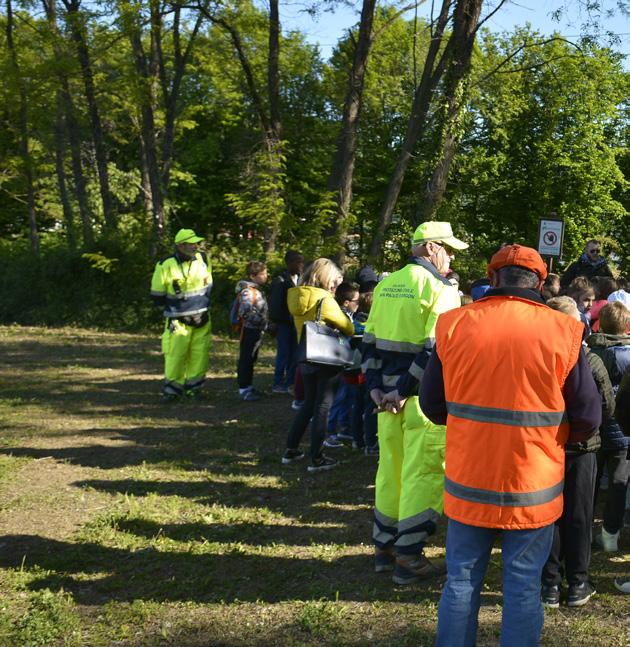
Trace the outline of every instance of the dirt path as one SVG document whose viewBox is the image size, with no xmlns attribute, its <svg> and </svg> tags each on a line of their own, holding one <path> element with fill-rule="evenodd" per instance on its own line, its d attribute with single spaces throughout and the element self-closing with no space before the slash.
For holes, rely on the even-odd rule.
<svg viewBox="0 0 630 647">
<path fill-rule="evenodd" d="M 93 516 L 107 507 L 111 501 L 111 496 L 102 493 L 80 489 L 74 485 L 77 481 L 94 478 L 98 470 L 78 467 L 64 462 L 60 462 L 51 456 L 32 460 L 17 471 L 9 483 L 0 488 L 0 535 L 15 535 L 19 534 L 36 535 L 51 539 L 66 539 Z"/>
</svg>

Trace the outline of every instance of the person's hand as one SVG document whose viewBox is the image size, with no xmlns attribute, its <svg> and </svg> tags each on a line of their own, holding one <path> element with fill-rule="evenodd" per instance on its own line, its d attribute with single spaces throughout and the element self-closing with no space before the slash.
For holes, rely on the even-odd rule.
<svg viewBox="0 0 630 647">
<path fill-rule="evenodd" d="M 383 398 L 385 394 L 381 389 L 375 388 L 370 391 L 370 396 L 372 400 L 375 404 L 380 411 Z"/>
<path fill-rule="evenodd" d="M 383 396 L 381 403 L 381 407 L 392 413 L 396 414 L 400 412 L 404 406 L 407 398 L 401 397 L 397 389 Z"/>
</svg>

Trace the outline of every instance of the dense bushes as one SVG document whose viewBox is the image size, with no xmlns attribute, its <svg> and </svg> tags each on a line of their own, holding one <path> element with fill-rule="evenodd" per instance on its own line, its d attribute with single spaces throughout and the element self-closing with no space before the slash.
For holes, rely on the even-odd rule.
<svg viewBox="0 0 630 647">
<path fill-rule="evenodd" d="M 8 244 L 4 242 L 0 247 L 0 262 L 4 270 L 0 275 L 0 323 L 7 324 L 62 326 L 60 325 L 80 325 L 99 329 L 132 330 L 159 328 L 162 324 L 161 314 L 152 304 L 149 293 L 154 264 L 147 255 L 146 247 L 139 249 L 118 244 L 110 244 L 91 254 L 72 253 L 51 238 L 44 246 L 39 259 L 32 256 L 26 242 Z M 234 296 L 234 284 L 242 277 L 247 258 L 240 261 L 227 260 L 209 250 L 214 280 L 211 311 L 214 332 L 229 332 L 229 308 Z M 279 269 L 274 265 L 269 265 L 272 273 Z"/>
</svg>

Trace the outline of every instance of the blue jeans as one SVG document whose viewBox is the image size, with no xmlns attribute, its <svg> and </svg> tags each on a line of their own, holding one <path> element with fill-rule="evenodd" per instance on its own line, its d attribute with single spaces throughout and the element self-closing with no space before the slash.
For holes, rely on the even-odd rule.
<svg viewBox="0 0 630 647">
<path fill-rule="evenodd" d="M 327 428 L 328 434 L 335 434 L 338 428 L 349 428 L 350 424 L 350 412 L 352 405 L 352 397 L 348 390 L 348 386 L 345 382 L 341 381 L 338 387 L 333 404 L 330 408 L 328 419 Z"/>
<path fill-rule="evenodd" d="M 553 524 L 532 530 L 503 530 L 471 526 L 449 519 L 446 544 L 446 557 L 448 577 L 439 603 L 436 647 L 473 647 L 476 643 L 481 588 L 491 554 L 492 545 L 497 534 L 502 535 L 503 585 L 503 608 L 500 646 L 505 647 L 533 647 L 539 643 L 544 617 L 540 594 L 541 582 L 541 573 L 551 550 L 554 528 Z"/>
<path fill-rule="evenodd" d="M 275 362 L 273 386 L 280 386 L 287 387 L 293 385 L 296 365 L 297 334 L 294 323 L 278 323 L 276 333 L 277 349 Z"/>
</svg>

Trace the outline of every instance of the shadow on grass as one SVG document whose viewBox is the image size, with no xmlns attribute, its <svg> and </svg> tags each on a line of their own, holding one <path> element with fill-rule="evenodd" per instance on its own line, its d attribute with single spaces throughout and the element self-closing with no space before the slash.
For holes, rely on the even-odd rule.
<svg viewBox="0 0 630 647">
<path fill-rule="evenodd" d="M 130 601 L 137 599 L 160 601 L 228 602 L 241 601 L 274 603 L 284 601 L 326 598 L 356 601 L 414 599 L 420 594 L 424 600 L 438 602 L 442 580 L 431 580 L 413 589 L 395 590 L 389 577 L 372 573 L 371 559 L 363 555 L 345 555 L 329 559 L 271 556 L 234 550 L 219 554 L 193 554 L 186 552 L 168 552 L 151 548 L 135 551 L 107 547 L 94 543 L 75 543 L 52 540 L 30 535 L 13 535 L 0 538 L 0 567 L 42 569 L 42 574 L 31 581 L 30 589 L 69 590 L 78 603 L 88 605 L 101 604 L 107 600 Z"/>
<path fill-rule="evenodd" d="M 177 523 L 165 524 L 139 519 L 122 519 L 115 524 L 118 531 L 149 539 L 159 537 L 183 543 L 198 542 L 238 543 L 254 547 L 259 546 L 282 546 L 288 548 L 302 546 L 311 546 L 315 544 L 346 544 L 349 538 L 347 522 L 336 527 L 315 527 L 294 522 L 290 526 L 259 523 L 239 522 L 234 524 L 216 523 Z"/>
<path fill-rule="evenodd" d="M 77 481 L 72 485 L 96 489 L 103 492 L 116 493 L 141 497 L 156 494 L 162 497 L 174 496 L 186 498 L 202 505 L 222 505 L 234 508 L 264 508 L 293 518 L 298 517 L 302 522 L 327 523 L 354 528 L 362 526 L 367 536 L 371 520 L 371 496 L 362 484 L 354 482 L 345 474 L 327 475 L 316 480 L 311 477 L 302 477 L 296 473 L 292 475 L 283 475 L 282 487 L 270 487 L 240 480 L 224 482 L 216 480 L 210 475 L 204 481 L 158 481 L 127 479 L 119 481 L 95 480 Z"/>
</svg>

